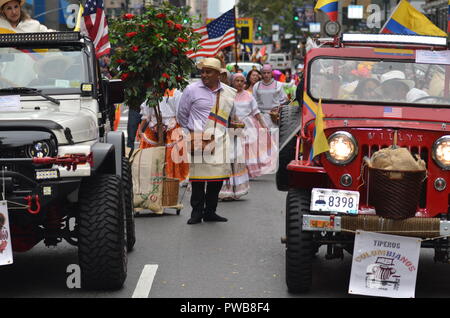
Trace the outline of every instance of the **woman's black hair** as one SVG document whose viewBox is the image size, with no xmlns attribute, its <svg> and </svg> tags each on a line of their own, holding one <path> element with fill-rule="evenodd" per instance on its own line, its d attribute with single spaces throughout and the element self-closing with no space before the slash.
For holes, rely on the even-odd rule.
<svg viewBox="0 0 450 318">
<path fill-rule="evenodd" d="M 377 79 L 373 78 L 366 78 L 359 80 L 359 81 L 356 88 L 355 87 L 354 93 L 358 98 L 362 98 L 362 94 L 363 94 L 367 83 L 372 81 L 378 85 L 380 85 L 380 83 Z"/>
</svg>

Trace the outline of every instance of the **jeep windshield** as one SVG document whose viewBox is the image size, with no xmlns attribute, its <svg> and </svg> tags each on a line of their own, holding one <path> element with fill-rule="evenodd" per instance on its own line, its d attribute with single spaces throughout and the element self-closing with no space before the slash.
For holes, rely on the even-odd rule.
<svg viewBox="0 0 450 318">
<path fill-rule="evenodd" d="M 31 49 L 21 48 L 0 48 L 0 89 L 20 87 L 31 87 L 40 91 L 45 94 L 63 94 L 80 93 L 80 85 L 89 81 L 86 63 L 83 57 L 84 54 L 79 47 L 68 47 L 63 50 L 60 48 L 35 48 Z"/>
<path fill-rule="evenodd" d="M 316 99 L 329 100 L 348 103 L 419 104 L 429 104 L 450 105 L 450 98 L 448 90 L 444 90 L 447 65 L 425 64 L 414 63 L 410 60 L 401 61 L 385 60 L 375 60 L 327 58 L 316 58 L 311 64 L 309 71 L 309 84 L 308 88 L 310 96 Z M 450 74 L 450 67 L 447 71 Z"/>
</svg>

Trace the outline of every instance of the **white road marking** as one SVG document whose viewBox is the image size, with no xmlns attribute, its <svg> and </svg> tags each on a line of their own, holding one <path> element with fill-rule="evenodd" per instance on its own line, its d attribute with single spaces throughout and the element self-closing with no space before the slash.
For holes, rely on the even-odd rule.
<svg viewBox="0 0 450 318">
<path fill-rule="evenodd" d="M 143 270 L 141 274 L 134 292 L 132 296 L 132 298 L 148 298 L 158 266 L 159 265 L 145 265 Z"/>
</svg>

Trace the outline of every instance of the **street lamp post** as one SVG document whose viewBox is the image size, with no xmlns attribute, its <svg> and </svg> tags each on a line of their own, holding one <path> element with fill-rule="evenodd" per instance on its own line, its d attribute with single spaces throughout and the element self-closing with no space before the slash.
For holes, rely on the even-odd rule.
<svg viewBox="0 0 450 318">
<path fill-rule="evenodd" d="M 388 0 L 384 0 L 384 11 L 385 17 L 384 21 L 386 22 L 388 17 L 388 5 L 390 1 Z"/>
</svg>

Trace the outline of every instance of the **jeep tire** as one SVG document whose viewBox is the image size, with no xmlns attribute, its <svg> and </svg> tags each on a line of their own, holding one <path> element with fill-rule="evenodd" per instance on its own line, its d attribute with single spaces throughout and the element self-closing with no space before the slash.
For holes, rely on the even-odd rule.
<svg viewBox="0 0 450 318">
<path fill-rule="evenodd" d="M 89 178 L 83 182 L 79 192 L 78 241 L 78 247 L 79 263 L 81 271 L 81 286 L 86 289 L 107 290 L 118 289 L 122 287 L 127 275 L 127 260 L 125 236 L 124 195 L 122 181 L 119 176 L 104 174 Z"/>
<path fill-rule="evenodd" d="M 310 290 L 312 282 L 312 264 L 315 246 L 312 233 L 302 231 L 302 225 L 303 215 L 309 213 L 310 201 L 310 192 L 306 190 L 293 189 L 288 191 L 286 202 L 286 281 L 289 293 L 302 293 Z"/>
<path fill-rule="evenodd" d="M 127 158 L 123 156 L 122 161 L 122 179 L 124 190 L 125 211 L 126 225 L 126 239 L 127 251 L 132 251 L 136 241 L 135 228 L 134 210 L 133 193 L 133 186 L 131 166 Z"/>
<path fill-rule="evenodd" d="M 296 139 L 295 135 L 293 138 L 291 138 L 284 148 L 280 150 L 279 155 L 279 164 L 278 169 L 276 173 L 276 183 L 278 191 L 288 191 L 289 187 L 288 178 L 288 174 L 287 165 L 295 158 Z M 279 138 L 280 147 L 291 133 L 300 125 L 301 107 L 295 106 L 286 105 L 281 108 L 280 115 Z"/>
</svg>

